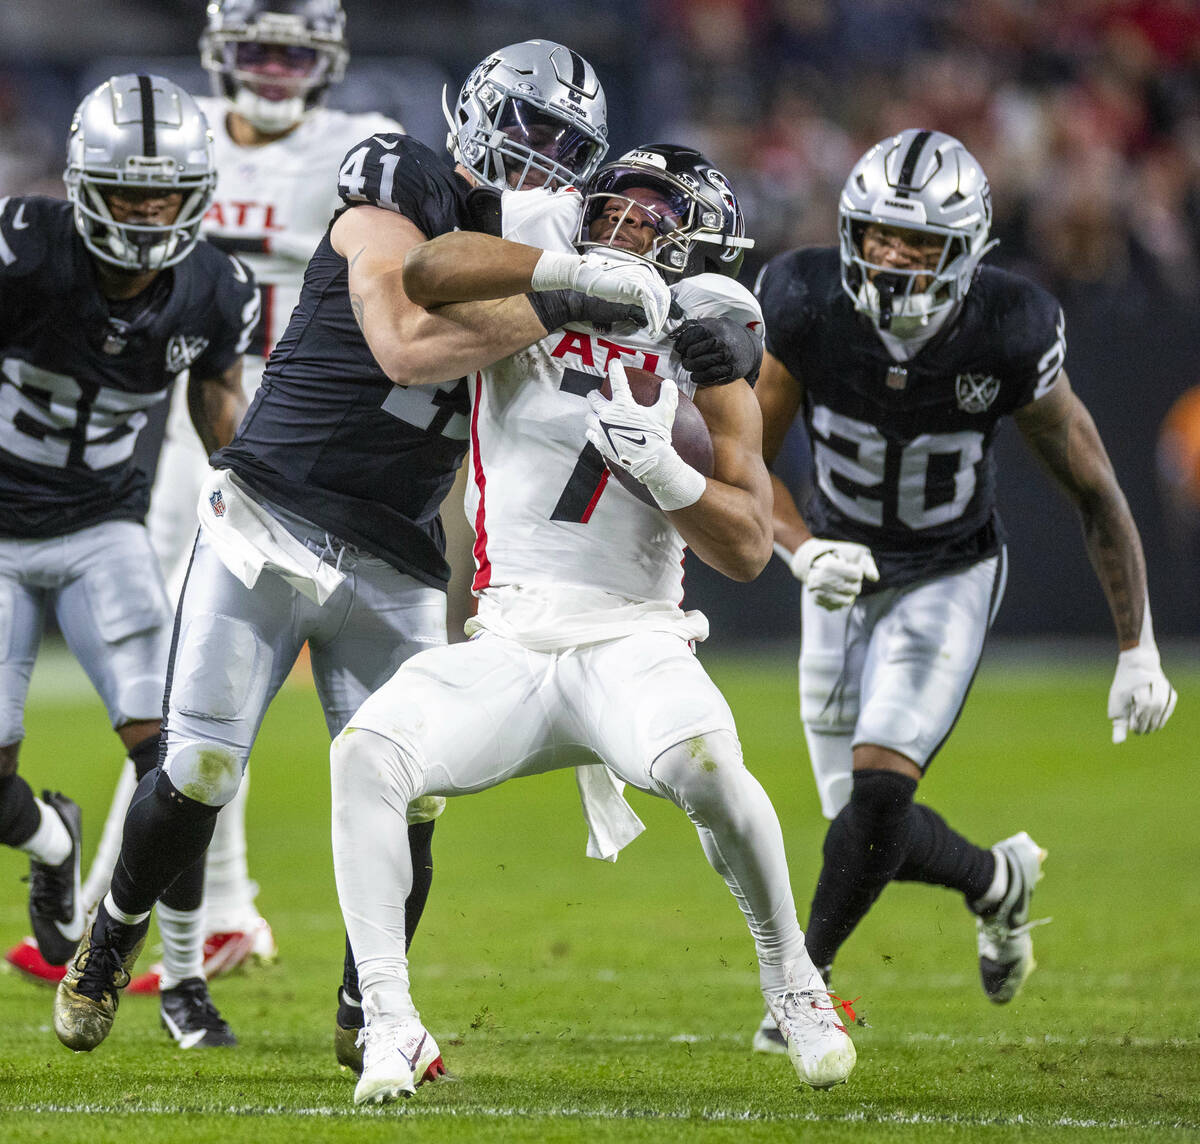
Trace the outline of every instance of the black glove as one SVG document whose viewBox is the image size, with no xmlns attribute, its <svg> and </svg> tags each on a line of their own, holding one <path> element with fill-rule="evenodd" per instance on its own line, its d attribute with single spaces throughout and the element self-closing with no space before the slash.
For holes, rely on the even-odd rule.
<svg viewBox="0 0 1200 1144">
<path fill-rule="evenodd" d="M 622 303 L 616 303 L 586 295 L 577 291 L 561 289 L 528 293 L 526 296 L 548 334 L 569 323 L 586 323 L 592 325 L 604 334 L 614 324 L 622 323 L 645 324 L 647 316 L 640 307 Z"/>
<path fill-rule="evenodd" d="M 466 220 L 468 225 L 465 229 L 500 237 L 502 233 L 501 226 L 501 195 L 499 191 L 489 187 L 474 187 L 466 193 Z"/>
<path fill-rule="evenodd" d="M 723 316 L 685 320 L 671 335 L 683 366 L 699 388 L 725 384 L 743 377 L 753 385 L 761 365 L 763 349 L 759 338 L 743 325 Z"/>
</svg>

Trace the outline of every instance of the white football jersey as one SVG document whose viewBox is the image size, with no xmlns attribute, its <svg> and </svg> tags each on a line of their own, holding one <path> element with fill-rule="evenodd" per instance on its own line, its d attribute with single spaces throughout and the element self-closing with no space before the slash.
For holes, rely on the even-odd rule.
<svg viewBox="0 0 1200 1144">
<path fill-rule="evenodd" d="M 682 598 L 683 540 L 660 509 L 644 504 L 611 477 L 598 451 L 586 440 L 587 393 L 601 384 L 612 359 L 674 379 L 689 397 L 695 388 L 667 336 L 652 340 L 644 330 L 626 326 L 619 333 L 599 334 L 589 326 L 572 324 L 472 378 L 472 436 L 466 509 L 476 534 L 474 592 L 510 586 L 548 585 L 599 590 L 636 603 L 654 601 L 678 605 Z M 678 282 L 671 291 L 688 317 L 724 315 L 759 331 L 762 319 L 757 301 L 745 287 L 722 275 L 702 274 Z M 505 235 L 513 233 L 508 216 L 513 195 L 504 197 Z M 520 237 L 531 243 L 535 236 L 524 226 Z"/>
<path fill-rule="evenodd" d="M 305 268 L 341 201 L 337 193 L 338 169 L 349 148 L 371 134 L 403 132 L 403 128 L 390 118 L 377 113 L 351 114 L 322 107 L 312 110 L 295 130 L 280 139 L 257 147 L 241 146 L 230 137 L 227 126 L 228 104 L 223 98 L 196 97 L 212 128 L 218 180 L 214 199 L 203 221 L 202 234 L 244 261 L 254 272 L 262 292 L 262 321 L 247 354 L 264 358 L 286 327 L 300 293 Z"/>
</svg>

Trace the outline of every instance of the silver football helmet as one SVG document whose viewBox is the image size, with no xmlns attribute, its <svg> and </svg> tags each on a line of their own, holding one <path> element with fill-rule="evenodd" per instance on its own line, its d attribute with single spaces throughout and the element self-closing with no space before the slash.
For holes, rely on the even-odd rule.
<svg viewBox="0 0 1200 1144">
<path fill-rule="evenodd" d="M 348 57 L 345 39 L 345 15 L 339 0 L 209 0 L 206 27 L 200 41 L 201 63 L 209 71 L 215 95 L 224 96 L 236 112 L 264 133 L 282 133 L 299 123 L 305 114 L 322 101 L 330 85 L 342 81 Z M 275 63 L 268 63 L 275 48 Z"/>
<path fill-rule="evenodd" d="M 744 217 L 727 177 L 695 149 L 667 144 L 645 144 L 602 166 L 586 188 L 586 195 L 576 249 L 612 248 L 623 224 L 635 208 L 652 218 L 656 235 L 647 253 L 631 255 L 656 267 L 668 283 L 702 272 L 714 272 L 737 278 L 746 250 L 754 246 L 754 240 L 746 238 Z M 615 224 L 604 239 L 592 239 L 592 224 L 610 210 Z M 624 193 L 640 187 L 655 192 L 662 209 L 656 210 Z"/>
<path fill-rule="evenodd" d="M 842 190 L 838 209 L 842 284 L 858 310 L 866 314 L 878 330 L 902 340 L 926 340 L 955 313 L 967 294 L 981 258 L 996 242 L 988 240 L 992 216 L 990 187 L 979 163 L 956 138 L 937 131 L 909 129 L 876 144 L 854 166 Z M 869 263 L 863 255 L 862 234 L 870 224 L 922 232 L 941 244 L 941 254 L 934 269 L 906 269 Z"/>
<path fill-rule="evenodd" d="M 191 96 L 172 81 L 155 75 L 126 74 L 108 79 L 84 98 L 75 112 L 70 133 L 64 182 L 74 210 L 75 226 L 91 254 L 105 263 L 133 271 L 158 270 L 181 261 L 197 243 L 201 221 L 212 200 L 216 179 L 211 133 L 205 117 Z M 183 201 L 173 223 L 116 222 L 104 195 L 118 188 L 180 193 Z"/>
<path fill-rule="evenodd" d="M 550 188 L 585 183 L 595 171 L 607 151 L 606 98 L 592 66 L 573 50 L 551 41 L 530 40 L 500 49 L 478 64 L 467 79 L 451 112 L 443 91 L 443 109 L 450 129 L 446 144 L 454 158 L 485 184 L 498 189 L 544 186 Z"/>
</svg>

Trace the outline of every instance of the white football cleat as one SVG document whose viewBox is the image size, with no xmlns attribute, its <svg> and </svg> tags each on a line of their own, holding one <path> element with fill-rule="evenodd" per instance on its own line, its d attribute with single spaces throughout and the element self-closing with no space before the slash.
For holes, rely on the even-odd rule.
<svg viewBox="0 0 1200 1144">
<path fill-rule="evenodd" d="M 368 1023 L 360 1035 L 363 1046 L 363 1069 L 354 1094 L 354 1104 L 381 1104 L 412 1095 L 421 1083 L 436 1081 L 446 1073 L 438 1045 L 418 1019 L 390 1020 L 377 1018 Z"/>
<path fill-rule="evenodd" d="M 1026 979 L 1035 967 L 1030 929 L 1051 919 L 1029 920 L 1029 909 L 1035 885 L 1042 876 L 1041 866 L 1047 853 L 1025 832 L 1021 832 L 991 847 L 997 862 L 1007 862 L 1009 874 L 1008 887 L 1001 901 L 986 912 L 977 911 L 977 944 L 982 985 L 989 999 L 998 1004 L 1008 1003 L 1017 995 Z"/>
<path fill-rule="evenodd" d="M 856 1051 L 845 1027 L 837 1015 L 842 1006 L 834 1001 L 815 970 L 810 985 L 801 989 L 791 989 L 766 996 L 768 1010 L 786 1041 L 786 1052 L 800 1080 L 816 1089 L 828 1088 L 846 1081 L 856 1064 Z"/>
<path fill-rule="evenodd" d="M 753 1036 L 752 1043 L 752 1051 L 756 1053 L 787 1055 L 787 1040 L 779 1029 L 769 1009 L 768 1009 Z"/>
</svg>

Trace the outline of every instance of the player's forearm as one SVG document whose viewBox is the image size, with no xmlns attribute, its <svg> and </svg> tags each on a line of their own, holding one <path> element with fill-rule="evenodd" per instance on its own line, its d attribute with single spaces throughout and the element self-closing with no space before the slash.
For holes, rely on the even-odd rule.
<svg viewBox="0 0 1200 1144">
<path fill-rule="evenodd" d="M 211 453 L 231 442 L 246 410 L 246 402 L 240 383 L 233 387 L 223 378 L 202 380 L 189 386 L 188 395 L 189 411 L 193 425 L 207 453 Z"/>
<path fill-rule="evenodd" d="M 409 299 L 421 307 L 441 306 L 449 303 L 504 298 L 528 292 L 533 272 L 542 253 L 540 249 L 512 242 L 487 234 L 460 231 L 444 234 L 411 249 L 405 257 L 403 276 L 404 289 Z"/>
<path fill-rule="evenodd" d="M 371 346 L 381 367 L 395 383 L 407 385 L 435 384 L 468 375 L 531 345 L 547 333 L 524 295 L 495 301 L 460 303 L 439 307 L 432 311 L 420 310 L 409 316 L 404 329 L 390 343 L 383 357 Z"/>
<path fill-rule="evenodd" d="M 772 525 L 774 542 L 787 551 L 793 553 L 807 540 L 811 538 L 813 534 L 803 519 L 788 488 L 777 475 L 772 474 L 771 479 L 773 494 L 773 514 Z"/>
<path fill-rule="evenodd" d="M 708 565 L 731 579 L 743 582 L 755 579 L 765 567 L 772 554 L 772 538 L 769 508 L 766 498 L 710 478 L 701 499 L 691 506 L 668 513 L 668 517 L 693 552 Z"/>
<path fill-rule="evenodd" d="M 1111 610 L 1120 647 L 1126 649 L 1137 645 L 1140 638 L 1147 595 L 1146 571 L 1143 550 L 1136 526 L 1124 497 L 1114 480 L 1111 488 L 1100 494 L 1083 499 L 1079 505 L 1087 551 Z"/>
</svg>

